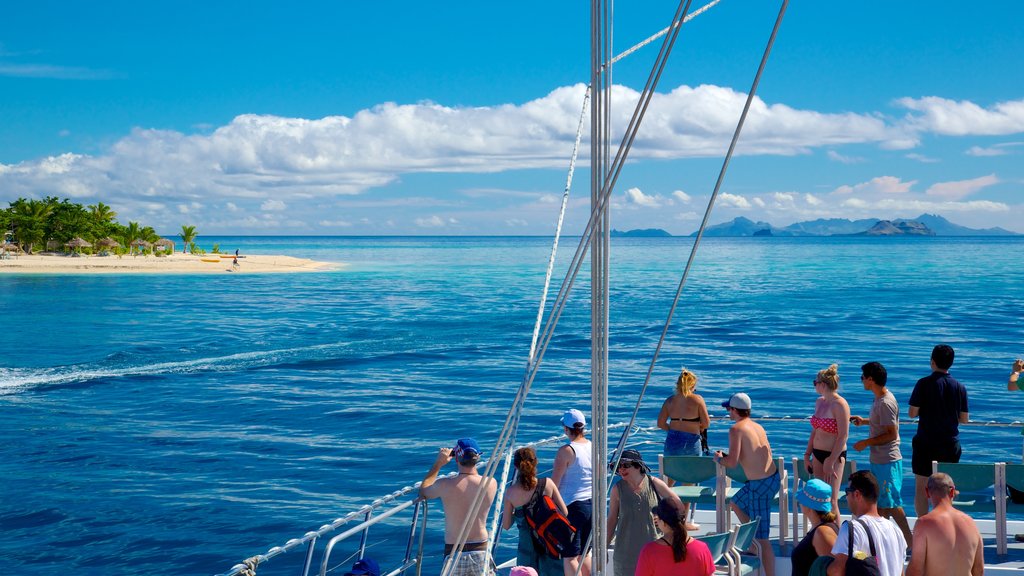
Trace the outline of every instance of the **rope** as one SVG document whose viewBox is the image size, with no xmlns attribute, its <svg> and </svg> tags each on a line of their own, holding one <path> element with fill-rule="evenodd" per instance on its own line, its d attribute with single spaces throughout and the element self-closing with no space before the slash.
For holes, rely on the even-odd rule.
<svg viewBox="0 0 1024 576">
<path fill-rule="evenodd" d="M 245 568 L 238 572 L 238 576 L 256 576 L 256 570 L 258 566 L 261 561 L 262 556 L 253 556 L 243 561 Z"/>
<path fill-rule="evenodd" d="M 789 0 L 783 0 L 778 16 L 769 39 L 735 130 L 713 191 L 708 203 L 702 222 L 699 228 L 662 331 L 651 361 L 630 421 L 621 438 L 616 449 L 616 468 L 623 447 L 628 438 L 630 428 L 635 422 L 641 402 L 649 385 L 652 373 L 662 348 L 674 314 L 692 267 L 697 252 L 726 173 L 758 86 L 787 7 Z"/>
</svg>

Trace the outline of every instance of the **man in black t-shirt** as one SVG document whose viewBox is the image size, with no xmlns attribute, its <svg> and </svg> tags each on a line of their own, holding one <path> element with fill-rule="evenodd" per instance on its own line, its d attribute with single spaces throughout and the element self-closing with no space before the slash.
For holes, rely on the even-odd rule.
<svg viewBox="0 0 1024 576">
<path fill-rule="evenodd" d="M 931 357 L 932 374 L 919 380 L 916 384 L 909 400 L 909 418 L 919 417 L 917 434 L 913 438 L 912 468 L 915 476 L 915 510 L 919 518 L 928 512 L 928 500 L 926 490 L 927 481 L 932 472 L 932 461 L 958 463 L 962 452 L 959 440 L 959 423 L 968 423 L 968 403 L 966 388 L 948 373 L 954 359 L 954 349 L 944 343 L 934 347 Z"/>
</svg>

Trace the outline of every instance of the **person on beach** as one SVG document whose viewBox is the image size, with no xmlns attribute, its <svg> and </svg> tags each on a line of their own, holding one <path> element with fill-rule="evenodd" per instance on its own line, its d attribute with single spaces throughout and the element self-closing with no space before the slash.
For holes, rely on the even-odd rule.
<svg viewBox="0 0 1024 576">
<path fill-rule="evenodd" d="M 237 255 L 233 258 L 232 265 L 232 269 L 233 271 L 237 271 L 239 269 L 239 265 Z"/>
<path fill-rule="evenodd" d="M 832 364 L 826 369 L 819 371 L 813 383 L 815 391 L 819 396 L 816 401 L 814 412 L 810 419 L 812 429 L 804 456 L 804 465 L 815 477 L 829 483 L 832 488 L 832 509 L 838 512 L 838 489 L 847 458 L 847 442 L 849 434 L 850 410 L 848 403 L 838 392 L 839 384 L 838 365 Z"/>
<path fill-rule="evenodd" d="M 517 450 L 514 454 L 513 461 L 516 472 L 515 479 L 505 492 L 503 507 L 502 528 L 507 531 L 514 522 L 518 529 L 519 536 L 517 552 L 517 563 L 521 566 L 529 566 L 537 569 L 539 576 L 560 576 L 564 574 L 563 563 L 560 559 L 551 558 L 536 540 L 526 520 L 524 506 L 537 496 L 549 496 L 554 502 L 563 514 L 567 514 L 566 507 L 555 483 L 545 478 L 537 478 L 537 457 L 533 447 L 525 447 Z"/>
<path fill-rule="evenodd" d="M 647 544 L 641 549 L 635 571 L 635 576 L 711 576 L 716 571 L 712 556 L 707 544 L 689 536 L 685 527 L 685 514 L 678 509 L 668 500 L 661 500 L 650 510 L 656 526 L 664 536 Z"/>
<path fill-rule="evenodd" d="M 933 507 L 929 513 L 917 519 L 913 536 L 913 552 L 906 572 L 906 576 L 981 576 L 984 572 L 983 542 L 978 529 L 971 517 L 953 507 L 952 499 L 957 494 L 952 478 L 943 472 L 929 476 L 926 487 L 928 497 Z"/>
<path fill-rule="evenodd" d="M 701 436 L 702 432 L 708 429 L 710 422 L 708 411 L 704 399 L 696 393 L 697 377 L 690 371 L 683 369 L 676 382 L 676 393 L 665 400 L 659 414 L 657 423 L 658 427 L 667 431 L 663 451 L 664 456 L 698 456 L 702 455 Z M 694 531 L 700 529 L 698 525 L 686 522 L 687 531 Z M 689 519 L 689 504 L 684 502 L 684 513 Z M 674 485 L 674 480 L 666 478 L 666 482 L 670 487 Z"/>
<path fill-rule="evenodd" d="M 772 503 L 780 488 L 780 475 L 772 455 L 771 447 L 764 428 L 750 417 L 752 406 L 751 398 L 746 393 L 736 393 L 723 403 L 734 423 L 729 432 L 729 452 L 715 451 L 714 460 L 727 468 L 741 466 L 748 480 L 731 500 L 732 509 L 741 522 L 747 522 L 754 518 L 760 518 L 755 536 L 760 546 L 762 566 L 767 576 L 774 576 L 775 560 L 774 549 L 769 541 Z"/>
<path fill-rule="evenodd" d="M 1014 362 L 1009 378 L 1007 387 L 1008 391 L 1016 391 L 1020 390 L 1018 383 L 1019 378 L 1021 373 L 1024 372 L 1024 359 L 1017 358 Z"/>
<path fill-rule="evenodd" d="M 902 576 L 906 555 L 907 544 L 900 529 L 891 519 L 883 518 L 878 514 L 877 501 L 879 490 L 878 482 L 870 471 L 860 470 L 849 476 L 846 492 L 848 504 L 854 519 L 844 522 L 832 548 L 832 555 L 836 558 L 827 569 L 828 576 L 845 576 L 847 564 L 850 557 L 861 559 L 871 556 L 871 542 L 873 542 L 876 562 L 881 576 Z M 851 528 L 853 531 L 852 552 L 849 545 Z M 870 529 L 870 538 L 866 531 Z"/>
<path fill-rule="evenodd" d="M 493 569 L 484 562 L 487 558 L 488 536 L 486 525 L 487 514 L 496 494 L 496 482 L 479 474 L 476 467 L 482 455 L 478 442 L 471 438 L 462 438 L 457 441 L 454 448 L 441 447 L 434 463 L 420 485 L 419 492 L 424 499 L 441 499 L 445 517 L 445 538 L 444 561 L 446 565 L 454 549 L 458 544 L 460 533 L 470 513 L 470 509 L 479 492 L 483 492 L 479 510 L 469 522 L 469 528 L 461 554 L 451 574 L 455 576 L 470 576 L 493 575 Z M 437 479 L 440 470 L 454 459 L 458 467 L 458 475 L 454 477 Z"/>
<path fill-rule="evenodd" d="M 968 423 L 968 399 L 965 387 L 948 373 L 954 359 L 954 348 L 940 343 L 932 350 L 931 363 L 932 374 L 919 380 L 916 384 L 909 400 L 909 418 L 919 418 L 917 432 L 912 441 L 912 469 L 915 476 L 915 510 L 918 517 L 928 513 L 928 501 L 925 484 L 932 473 L 932 461 L 958 463 L 962 452 L 959 440 L 959 423 Z"/>
<path fill-rule="evenodd" d="M 867 419 L 860 416 L 851 416 L 851 422 L 857 426 L 869 424 L 869 437 L 854 444 L 853 449 L 859 452 L 870 447 L 870 468 L 881 486 L 877 506 L 882 517 L 893 519 L 900 528 L 907 542 L 911 541 L 911 533 L 902 502 L 901 491 L 903 476 L 903 465 L 900 447 L 898 403 L 892 393 L 886 388 L 887 372 L 883 365 L 877 362 L 868 362 L 862 366 L 862 374 L 861 379 L 863 387 L 874 395 L 874 400 Z"/>
<path fill-rule="evenodd" d="M 832 557 L 831 551 L 839 531 L 836 514 L 832 505 L 833 490 L 830 485 L 818 479 L 809 479 L 796 495 L 797 504 L 801 506 L 804 516 L 811 521 L 812 527 L 791 552 L 792 576 L 808 576 L 816 560 L 821 557 Z"/>
<path fill-rule="evenodd" d="M 612 547 L 614 537 L 613 574 L 633 574 L 636 568 L 640 552 L 644 546 L 661 536 L 650 512 L 661 499 L 666 499 L 682 514 L 682 503 L 679 498 L 665 482 L 650 475 L 651 469 L 643 460 L 641 455 L 636 449 L 627 449 L 622 452 L 617 469 L 619 480 L 612 488 L 607 523 L 608 546 Z M 614 457 L 610 465 L 615 463 Z"/>
<path fill-rule="evenodd" d="M 591 557 L 588 553 L 584 558 L 584 548 L 589 540 L 592 529 L 592 444 L 585 436 L 586 420 L 583 413 L 576 409 L 569 409 L 563 415 L 561 422 L 566 436 L 570 442 L 560 447 L 556 455 L 551 479 L 567 502 L 567 519 L 577 531 L 571 547 L 563 558 L 564 572 L 566 576 L 575 576 L 581 561 L 583 565 L 581 572 L 582 576 L 591 576 Z"/>
</svg>

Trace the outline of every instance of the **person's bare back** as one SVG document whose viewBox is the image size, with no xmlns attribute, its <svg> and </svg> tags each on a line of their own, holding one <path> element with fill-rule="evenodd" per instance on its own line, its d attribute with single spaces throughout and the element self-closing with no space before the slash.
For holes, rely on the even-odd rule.
<svg viewBox="0 0 1024 576">
<path fill-rule="evenodd" d="M 485 480 L 483 476 L 476 474 L 461 474 L 455 477 L 441 479 L 436 482 L 445 513 L 445 544 L 453 544 L 458 542 L 458 537 L 464 521 L 468 514 L 478 491 Z M 486 524 L 487 515 L 495 496 L 496 484 L 494 480 L 490 478 L 487 482 L 485 495 L 475 519 L 470 524 L 469 532 L 466 538 L 467 542 L 482 542 L 488 539 Z"/>
<path fill-rule="evenodd" d="M 927 493 L 935 509 L 916 520 L 913 536 L 913 552 L 906 572 L 906 576 L 981 576 L 984 572 L 983 545 L 979 530 L 970 516 L 952 507 L 952 498 L 955 492 L 952 480 L 948 475 L 937 473 L 928 478 Z"/>
<path fill-rule="evenodd" d="M 756 480 L 768 477 L 775 473 L 775 468 L 770 445 L 765 431 L 761 425 L 748 418 L 735 423 L 730 430 L 730 434 L 737 434 L 740 445 L 739 463 L 748 479 Z"/>
</svg>

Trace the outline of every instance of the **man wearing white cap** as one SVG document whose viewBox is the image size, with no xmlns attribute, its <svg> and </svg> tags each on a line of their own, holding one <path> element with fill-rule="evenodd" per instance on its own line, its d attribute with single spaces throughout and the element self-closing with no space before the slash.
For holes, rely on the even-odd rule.
<svg viewBox="0 0 1024 576">
<path fill-rule="evenodd" d="M 591 570 L 590 556 L 584 557 L 583 550 L 590 536 L 592 525 L 592 461 L 591 442 L 585 438 L 586 419 L 583 413 L 577 409 L 569 409 L 563 415 L 561 421 L 566 435 L 570 442 L 559 449 L 556 455 L 551 479 L 557 486 L 568 508 L 567 519 L 577 531 L 572 545 L 563 557 L 564 573 L 568 576 L 575 575 L 581 562 L 583 566 L 581 572 L 582 576 L 590 576 Z"/>
<path fill-rule="evenodd" d="M 731 501 L 733 510 L 742 523 L 756 517 L 760 519 L 755 536 L 760 545 L 762 565 L 767 576 L 774 576 L 775 560 L 774 551 L 769 541 L 771 508 L 774 498 L 780 487 L 780 478 L 765 430 L 750 418 L 752 405 L 750 397 L 744 393 L 736 393 L 723 403 L 734 423 L 729 432 L 729 452 L 716 451 L 714 459 L 727 469 L 741 466 L 748 480 Z"/>
</svg>

